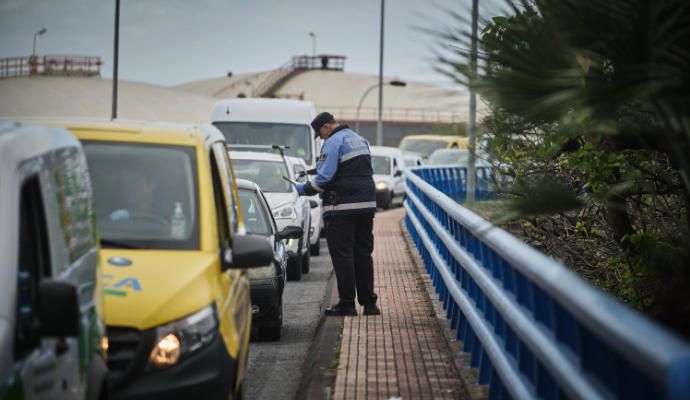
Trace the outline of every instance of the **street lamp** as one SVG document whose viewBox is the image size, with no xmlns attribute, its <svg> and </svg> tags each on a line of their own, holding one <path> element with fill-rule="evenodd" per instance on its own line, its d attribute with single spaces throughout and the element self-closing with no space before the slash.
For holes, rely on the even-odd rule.
<svg viewBox="0 0 690 400">
<path fill-rule="evenodd" d="M 36 42 L 37 36 L 44 35 L 47 31 L 47 29 L 46 28 L 42 28 L 42 29 L 36 32 L 33 37 L 33 47 L 32 56 L 35 57 L 36 53 Z"/>
<path fill-rule="evenodd" d="M 466 204 L 471 206 L 475 200 L 476 173 L 475 170 L 475 152 L 476 130 L 476 95 L 475 86 L 477 75 L 478 22 L 478 0 L 473 0 L 472 5 L 471 49 L 470 60 L 471 77 L 468 131 L 468 148 L 469 152 L 467 173 Z"/>
<path fill-rule="evenodd" d="M 312 39 L 312 55 L 315 56 L 316 54 L 316 34 L 313 32 L 309 32 L 309 35 Z"/>
<path fill-rule="evenodd" d="M 376 88 L 381 87 L 381 83 L 377 82 L 377 83 L 368 88 L 364 93 L 361 98 L 358 105 L 356 112 L 356 124 L 355 131 L 359 134 L 359 122 L 360 110 L 363 103 L 366 97 L 372 90 Z M 393 80 L 387 83 L 390 85 L 397 87 L 404 87 L 407 85 L 406 82 L 398 80 Z M 380 145 L 377 141 L 377 145 Z"/>
<path fill-rule="evenodd" d="M 383 139 L 382 108 L 383 110 L 383 66 L 384 44 L 384 22 L 385 0 L 381 0 L 380 43 L 379 66 L 379 83 L 378 114 L 376 136 L 376 145 L 382 145 Z"/>
<path fill-rule="evenodd" d="M 119 38 L 120 16 L 120 0 L 116 0 L 115 5 L 114 34 L 113 59 L 113 68 L 112 91 L 112 104 L 111 119 L 114 120 L 117 118 L 118 94 L 118 76 L 119 54 Z"/>
</svg>

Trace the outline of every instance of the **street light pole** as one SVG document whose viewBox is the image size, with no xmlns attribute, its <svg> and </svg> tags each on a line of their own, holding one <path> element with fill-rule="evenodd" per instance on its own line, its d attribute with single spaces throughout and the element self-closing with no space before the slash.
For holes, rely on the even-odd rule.
<svg viewBox="0 0 690 400">
<path fill-rule="evenodd" d="M 383 142 L 383 128 L 382 119 L 383 97 L 383 65 L 384 43 L 384 22 L 385 0 L 381 0 L 381 11 L 380 34 L 380 43 L 379 66 L 379 83 L 378 116 L 377 123 L 376 140 L 376 144 L 380 146 Z"/>
<path fill-rule="evenodd" d="M 316 34 L 313 32 L 309 32 L 309 35 L 312 39 L 312 56 L 316 56 Z"/>
<path fill-rule="evenodd" d="M 469 150 L 467 174 L 467 188 L 466 203 L 471 206 L 475 200 L 476 173 L 475 164 L 476 160 L 475 153 L 476 129 L 476 93 L 474 88 L 477 76 L 477 68 L 478 14 L 478 0 L 473 0 L 472 7 L 472 34 L 471 43 L 470 66 L 471 71 L 470 88 L 470 101 L 469 110 L 468 133 L 468 146 Z"/>
<path fill-rule="evenodd" d="M 358 106 L 356 110 L 356 118 L 355 131 L 360 134 L 359 128 L 360 114 L 360 110 L 363 103 L 367 95 L 374 89 L 378 87 L 381 87 L 381 83 L 376 83 L 370 87 L 365 91 L 360 99 Z M 407 86 L 406 82 L 398 80 L 394 80 L 387 83 L 392 86 L 403 87 Z"/>
<path fill-rule="evenodd" d="M 118 66 L 119 44 L 119 28 L 120 6 L 120 0 L 116 0 L 115 20 L 114 31 L 114 53 L 113 76 L 112 103 L 112 110 L 111 119 L 113 120 L 117 118 L 118 89 Z"/>
<path fill-rule="evenodd" d="M 42 28 L 33 35 L 33 44 L 32 57 L 35 57 L 36 55 L 36 42 L 37 36 L 39 36 L 44 34 L 48 31 L 47 30 L 46 28 Z"/>
</svg>

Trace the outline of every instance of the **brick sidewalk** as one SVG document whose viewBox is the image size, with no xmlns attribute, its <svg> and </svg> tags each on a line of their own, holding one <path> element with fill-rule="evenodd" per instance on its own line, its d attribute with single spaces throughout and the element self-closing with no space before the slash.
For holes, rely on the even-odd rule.
<svg viewBox="0 0 690 400">
<path fill-rule="evenodd" d="M 418 271 L 410 257 L 401 227 L 404 209 L 376 214 L 374 226 L 375 248 L 373 253 L 377 294 L 382 316 L 363 316 L 353 317 L 345 317 L 335 389 L 335 399 L 386 399 L 397 397 L 404 399 L 463 399 L 462 385 L 442 333 L 434 316 L 432 307 Z"/>
</svg>

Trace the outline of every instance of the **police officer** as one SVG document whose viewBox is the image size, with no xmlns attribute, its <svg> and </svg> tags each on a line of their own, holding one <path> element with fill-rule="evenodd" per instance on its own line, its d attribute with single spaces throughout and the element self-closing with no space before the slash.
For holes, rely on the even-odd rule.
<svg viewBox="0 0 690 400">
<path fill-rule="evenodd" d="M 376 209 L 376 193 L 368 141 L 345 125 L 338 124 L 330 113 L 322 112 L 310 123 L 318 136 L 325 139 L 317 162 L 316 177 L 309 182 L 297 184 L 296 188 L 300 194 L 309 195 L 319 193 L 323 201 L 323 215 L 326 228 L 327 243 L 336 275 L 340 301 L 326 310 L 326 315 L 345 316 L 356 316 L 355 293 L 360 304 L 364 306 L 363 315 L 379 315 L 380 311 L 376 304 L 377 296 L 374 290 L 374 277 L 372 253 L 374 244 L 373 233 L 373 220 Z"/>
</svg>

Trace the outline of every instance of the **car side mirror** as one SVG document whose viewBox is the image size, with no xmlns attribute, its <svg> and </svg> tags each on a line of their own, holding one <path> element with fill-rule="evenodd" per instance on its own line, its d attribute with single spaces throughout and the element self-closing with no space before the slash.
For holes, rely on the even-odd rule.
<svg viewBox="0 0 690 400">
<path fill-rule="evenodd" d="M 243 235 L 237 235 L 233 237 L 231 249 L 226 249 L 223 253 L 223 270 L 230 269 L 241 269 L 259 267 L 270 265 L 273 259 L 273 247 L 265 238 L 257 236 Z"/>
<path fill-rule="evenodd" d="M 298 226 L 288 226 L 276 234 L 276 238 L 279 240 L 286 239 L 298 239 L 302 237 L 304 232 L 302 228 Z"/>
<path fill-rule="evenodd" d="M 41 336 L 50 337 L 75 337 L 79 335 L 80 308 L 77 289 L 73 284 L 52 280 L 44 280 L 39 284 L 38 295 L 38 315 L 40 326 L 40 332 Z"/>
<path fill-rule="evenodd" d="M 310 208 L 313 209 L 318 207 L 319 205 L 319 204 L 316 200 L 310 199 L 309 202 Z"/>
<path fill-rule="evenodd" d="M 394 173 L 394 177 L 397 177 L 402 176 L 403 173 L 402 170 L 398 170 Z"/>
</svg>

